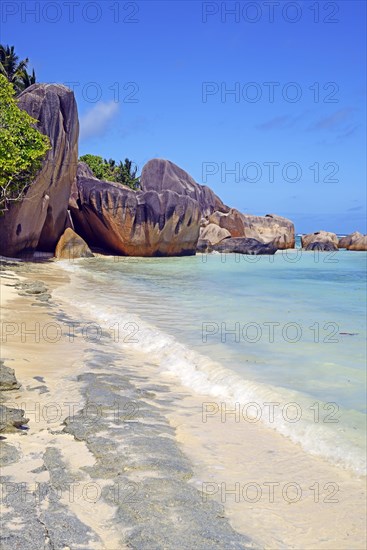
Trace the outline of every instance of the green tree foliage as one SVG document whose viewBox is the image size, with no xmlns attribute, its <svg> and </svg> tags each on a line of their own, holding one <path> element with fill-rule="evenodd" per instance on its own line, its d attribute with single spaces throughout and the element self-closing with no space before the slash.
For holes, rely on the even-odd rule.
<svg viewBox="0 0 367 550">
<path fill-rule="evenodd" d="M 86 163 L 92 171 L 96 178 L 103 180 L 108 180 L 111 173 L 108 164 L 104 161 L 102 157 L 89 154 L 85 154 L 87 155 L 81 156 L 79 160 Z"/>
<path fill-rule="evenodd" d="M 25 192 L 41 167 L 43 158 L 50 147 L 49 139 L 35 128 L 37 121 L 18 107 L 14 95 L 13 87 L 4 76 L 0 74 L 0 203 L 0 214 L 3 214 L 11 202 L 21 200 Z"/>
<path fill-rule="evenodd" d="M 14 46 L 7 46 L 0 44 L 0 72 L 9 82 L 13 84 L 15 91 L 17 95 L 25 89 L 36 82 L 36 77 L 33 69 L 32 74 L 27 73 L 28 58 L 27 58 L 19 62 L 19 58 L 15 53 Z"/>
<path fill-rule="evenodd" d="M 86 163 L 98 179 L 120 183 L 136 190 L 140 188 L 140 181 L 138 176 L 137 178 L 137 166 L 134 167 L 132 161 L 126 158 L 124 162 L 120 161 L 119 163 L 112 159 L 106 160 L 99 156 L 87 154 L 79 158 L 79 160 Z"/>
</svg>

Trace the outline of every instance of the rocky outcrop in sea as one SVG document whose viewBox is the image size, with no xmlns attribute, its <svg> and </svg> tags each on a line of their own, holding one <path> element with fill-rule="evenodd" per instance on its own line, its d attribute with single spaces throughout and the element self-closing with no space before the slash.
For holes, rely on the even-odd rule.
<svg viewBox="0 0 367 550">
<path fill-rule="evenodd" d="M 333 251 L 338 250 L 338 236 L 334 233 L 323 231 L 319 231 L 314 233 L 303 235 L 301 238 L 301 245 L 303 249 L 308 250 Z"/>
<path fill-rule="evenodd" d="M 226 213 L 217 211 L 210 215 L 208 219 L 211 224 L 215 224 L 222 228 L 227 230 L 233 238 L 242 237 L 255 239 L 264 244 L 272 243 L 277 248 L 281 249 L 294 248 L 295 244 L 295 230 L 293 222 L 285 218 L 273 214 L 269 214 L 265 216 L 255 216 L 244 214 L 233 208 Z"/>
<path fill-rule="evenodd" d="M 361 251 L 367 251 L 367 235 L 364 235 L 357 231 L 347 236 L 340 238 L 338 244 L 338 248 L 344 248 L 348 250 Z"/>
</svg>

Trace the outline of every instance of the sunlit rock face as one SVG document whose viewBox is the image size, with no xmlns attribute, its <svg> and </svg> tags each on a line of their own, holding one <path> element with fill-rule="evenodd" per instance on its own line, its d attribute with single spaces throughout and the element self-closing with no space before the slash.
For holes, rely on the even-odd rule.
<svg viewBox="0 0 367 550">
<path fill-rule="evenodd" d="M 135 191 L 121 184 L 99 180 L 93 177 L 81 162 L 78 170 L 77 189 L 70 202 L 70 209 L 76 232 L 91 246 L 122 255 L 135 256 L 175 256 L 195 254 L 199 233 L 202 211 L 198 201 L 187 194 L 180 194 L 173 190 L 161 188 L 158 184 L 156 189 Z"/>
<path fill-rule="evenodd" d="M 188 196 L 195 200 L 199 203 L 203 217 L 210 215 L 213 211 L 227 212 L 230 210 L 213 191 L 209 187 L 196 183 L 189 174 L 169 160 L 161 159 L 152 159 L 146 163 L 142 170 L 141 179 L 141 186 L 143 191 L 148 191 L 153 190 L 157 192 L 161 192 L 165 190 L 173 191 L 180 195 Z"/>
<path fill-rule="evenodd" d="M 301 238 L 301 244 L 303 249 L 310 250 L 338 250 L 338 236 L 334 233 L 323 231 L 316 232 L 304 235 Z"/>
<path fill-rule="evenodd" d="M 46 156 L 41 170 L 29 187 L 24 198 L 21 202 L 11 204 L 8 211 L 0 219 L 0 230 L 1 234 L 0 253 L 7 256 L 14 256 L 37 248 L 46 251 L 54 251 L 57 242 L 64 230 L 71 187 L 75 182 L 78 156 L 78 144 L 79 126 L 76 102 L 73 92 L 63 85 L 55 84 L 34 84 L 25 90 L 18 98 L 18 106 L 40 122 L 36 128 L 50 139 L 51 147 Z"/>
<path fill-rule="evenodd" d="M 349 250 L 362 251 L 367 251 L 367 235 L 364 235 L 357 231 L 347 236 L 340 238 L 338 244 L 338 248 L 345 248 Z"/>
<path fill-rule="evenodd" d="M 232 237 L 243 237 L 255 239 L 263 243 L 274 243 L 275 246 L 280 249 L 294 248 L 295 244 L 295 228 L 293 222 L 283 217 L 272 214 L 264 216 L 256 216 L 244 214 L 233 208 L 226 213 L 215 211 L 208 218 L 210 223 L 216 224 L 220 227 L 229 231 Z"/>
</svg>

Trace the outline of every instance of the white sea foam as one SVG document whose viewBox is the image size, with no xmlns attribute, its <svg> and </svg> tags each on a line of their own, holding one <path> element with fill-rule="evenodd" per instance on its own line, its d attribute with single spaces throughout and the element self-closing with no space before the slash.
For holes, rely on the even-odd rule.
<svg viewBox="0 0 367 550">
<path fill-rule="evenodd" d="M 223 410 L 222 402 L 227 410 L 234 409 L 238 402 L 240 409 L 241 421 L 256 421 L 256 414 L 261 422 L 302 446 L 304 450 L 312 454 L 321 456 L 339 466 L 350 469 L 361 475 L 365 475 L 366 465 L 365 452 L 356 440 L 351 439 L 350 434 L 354 435 L 353 424 L 361 421 L 344 411 L 342 420 L 335 423 L 325 423 L 321 418 L 317 423 L 315 410 L 311 408 L 313 399 L 297 391 L 245 379 L 226 367 L 180 342 L 174 337 L 124 309 L 123 295 L 116 299 L 114 292 L 109 296 L 104 287 L 103 297 L 92 292 L 93 281 L 97 291 L 99 281 L 106 281 L 106 274 L 96 272 L 88 273 L 88 285 L 83 288 L 83 276 L 78 266 L 67 264 L 67 270 L 74 273 L 70 290 L 60 293 L 60 297 L 79 309 L 87 319 L 91 318 L 105 328 L 119 326 L 121 330 L 117 345 L 146 354 L 150 361 L 156 363 L 160 370 L 175 376 L 185 385 L 198 393 L 208 395 Z M 131 326 L 137 326 L 137 332 L 132 335 Z M 234 415 L 229 415 L 227 421 L 234 421 Z M 331 420 L 338 420 L 338 416 L 331 415 Z M 78 288 L 77 293 L 72 289 L 75 284 Z M 275 412 L 272 419 L 270 409 Z M 298 405 L 287 405 L 294 402 Z"/>
</svg>

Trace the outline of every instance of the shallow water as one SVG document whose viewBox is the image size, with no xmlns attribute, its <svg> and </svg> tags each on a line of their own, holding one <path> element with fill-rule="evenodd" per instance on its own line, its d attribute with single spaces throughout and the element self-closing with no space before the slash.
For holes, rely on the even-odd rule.
<svg viewBox="0 0 367 550">
<path fill-rule="evenodd" d="M 231 408 L 247 422 L 259 421 L 300 443 L 307 452 L 318 454 L 339 465 L 362 474 L 365 468 L 366 314 L 366 253 L 360 252 L 340 251 L 336 253 L 303 252 L 299 250 L 279 252 L 274 256 L 205 255 L 183 258 L 154 258 L 150 259 L 99 257 L 62 264 L 72 276 L 71 283 L 63 293 L 63 297 L 92 316 L 94 321 L 114 336 L 121 346 L 145 352 L 160 364 L 161 369 L 178 377 L 181 383 L 196 391 L 213 396 L 213 404 L 207 414 L 226 414 Z"/>
</svg>

